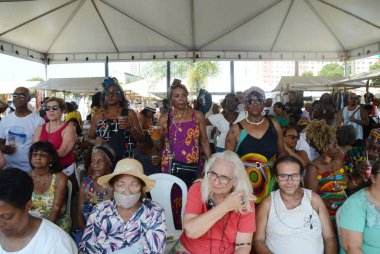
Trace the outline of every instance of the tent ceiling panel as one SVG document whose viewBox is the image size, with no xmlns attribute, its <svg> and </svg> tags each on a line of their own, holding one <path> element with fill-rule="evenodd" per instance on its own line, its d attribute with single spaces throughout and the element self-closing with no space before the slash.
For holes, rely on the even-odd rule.
<svg viewBox="0 0 380 254">
<path fill-rule="evenodd" d="M 0 3 L 1 8 L 0 9 L 0 34 L 1 34 L 15 27 L 20 25 L 25 22 L 56 8 L 63 4 L 68 2 L 73 2 L 69 0 L 40 0 L 39 3 L 33 1 L 5 2 Z"/>
<path fill-rule="evenodd" d="M 99 51 L 104 52 L 116 52 L 116 49 L 113 44 L 111 39 L 108 35 L 107 31 L 91 1 L 84 1 L 82 5 L 78 5 L 78 9 L 76 15 L 73 16 L 72 20 L 68 20 L 68 23 L 66 27 L 59 36 L 50 50 L 51 53 L 63 53 L 67 52 L 67 48 L 72 48 L 72 53 L 91 52 Z"/>
<path fill-rule="evenodd" d="M 130 51 L 134 52 L 138 52 L 143 44 L 146 49 L 151 52 L 162 50 L 166 51 L 171 50 L 181 50 L 185 49 L 177 43 L 169 40 L 163 36 L 144 26 L 133 20 L 127 16 L 119 12 L 115 13 L 114 9 L 104 4 L 100 4 L 99 9 L 105 22 L 110 31 L 111 36 L 115 42 L 117 48 L 119 52 L 126 52 Z M 117 30 L 113 26 L 108 24 L 125 24 L 124 26 Z"/>
<path fill-rule="evenodd" d="M 284 21 L 284 25 L 274 46 L 273 50 L 278 51 L 291 51 L 295 46 L 301 51 L 307 51 L 311 48 L 313 48 L 317 51 L 343 51 L 344 49 L 329 30 L 313 11 L 305 1 L 294 1 L 289 10 L 289 14 Z M 321 40 L 323 37 L 323 43 Z M 302 35 L 302 38 L 299 36 Z"/>
<path fill-rule="evenodd" d="M 33 50 L 45 56 L 43 60 L 47 63 L 82 62 L 87 57 L 89 61 L 103 61 L 108 54 L 112 54 L 112 59 L 130 61 L 132 53 L 135 60 L 150 60 L 155 55 L 165 59 L 191 59 L 198 55 L 198 59 L 214 59 L 218 55 L 220 60 L 271 60 L 342 60 L 358 58 L 380 53 L 380 21 L 377 13 L 380 8 L 380 0 L 235 0 L 162 0 L 158 1 L 146 0 L 36 0 L 32 1 L 0 2 L 0 45 L 3 53 L 17 56 L 30 59 L 29 51 Z"/>
<path fill-rule="evenodd" d="M 60 30 L 64 25 L 65 19 L 73 12 L 75 8 L 75 4 L 71 4 L 59 9 L 53 13 L 50 13 L 42 17 L 24 25 L 17 29 L 5 34 L 3 38 L 10 41 L 14 43 L 18 42 L 21 46 L 26 46 L 30 44 L 32 49 L 36 50 L 40 50 L 43 52 L 48 52 L 50 46 L 58 35 Z M 27 34 L 31 33 L 33 30 L 33 36 L 24 36 Z M 46 38 L 42 41 L 41 38 Z M 35 29 L 37 27 L 40 29 Z"/>
<path fill-rule="evenodd" d="M 138 0 L 128 1 L 127 5 L 125 0 L 107 0 L 98 5 L 101 12 L 108 8 L 102 8 L 106 5 L 114 11 L 119 10 L 125 17 L 129 17 L 129 19 L 122 20 L 123 24 L 128 22 L 135 23 L 140 23 L 140 29 L 146 30 L 151 29 L 151 34 L 155 31 L 180 44 L 187 47 L 186 49 L 191 47 L 192 34 L 188 31 L 191 31 L 191 24 L 187 21 L 191 20 L 191 15 L 189 1 L 168 0 L 162 1 Z M 115 13 L 109 13 L 109 15 L 103 15 L 111 20 L 106 24 L 118 24 L 117 20 L 113 22 L 111 21 Z M 135 37 L 140 32 L 139 30 L 134 33 L 130 32 L 127 37 Z M 140 40 L 138 44 L 144 43 L 144 40 Z M 132 50 L 124 50 L 128 52 Z"/>
<path fill-rule="evenodd" d="M 208 50 L 212 50 L 217 45 L 227 50 L 245 50 L 246 48 L 253 47 L 259 51 L 269 51 L 276 38 L 276 34 L 272 31 L 279 31 L 283 20 L 285 16 L 285 12 L 281 11 L 287 7 L 288 3 L 285 1 L 277 4 L 273 6 L 264 12 L 261 13 L 246 23 L 238 27 L 234 30 L 208 45 L 206 45 L 204 49 Z M 266 24 L 265 26 L 262 24 Z"/>
<path fill-rule="evenodd" d="M 377 41 L 380 36 L 380 24 L 379 19 L 372 24 L 370 24 L 354 16 L 338 10 L 332 7 L 319 2 L 316 2 L 314 6 L 322 18 L 331 29 L 332 31 L 343 44 L 345 49 L 347 49 L 359 47 L 367 42 L 372 43 Z M 367 2 L 372 6 L 371 1 L 364 1 Z M 367 18 L 367 14 L 362 17 Z"/>
<path fill-rule="evenodd" d="M 266 20 L 255 20 L 259 17 L 266 13 L 267 8 L 268 9 L 282 1 L 276 0 L 258 1 L 244 0 L 238 1 L 220 0 L 210 0 L 208 1 L 195 1 L 194 8 L 195 17 L 196 41 L 198 49 L 202 49 L 212 41 L 229 31 L 233 32 L 235 34 L 234 30 L 240 28 L 248 23 L 255 26 L 265 27 L 271 23 L 261 23 Z M 248 34 L 248 36 L 253 37 L 251 40 L 257 37 L 255 34 Z M 247 38 L 247 34 L 241 33 L 238 36 L 245 35 Z M 228 37 L 231 38 L 231 33 L 228 33 Z M 232 38 L 238 40 L 243 38 Z M 234 45 L 228 45 L 231 47 Z"/>
</svg>

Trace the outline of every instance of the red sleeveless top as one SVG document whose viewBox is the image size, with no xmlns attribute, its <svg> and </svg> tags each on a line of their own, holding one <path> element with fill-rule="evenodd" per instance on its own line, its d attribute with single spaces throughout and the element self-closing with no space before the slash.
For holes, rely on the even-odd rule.
<svg viewBox="0 0 380 254">
<path fill-rule="evenodd" d="M 57 151 L 59 149 L 61 145 L 63 140 L 62 135 L 63 130 L 68 126 L 68 123 L 66 123 L 56 131 L 49 134 L 46 130 L 46 124 L 43 125 L 42 128 L 40 136 L 40 141 L 48 141 L 53 144 L 53 145 Z M 66 156 L 62 157 L 59 157 L 60 162 L 63 167 L 65 168 L 70 165 L 74 163 L 74 148 L 73 150 L 69 152 Z"/>
</svg>

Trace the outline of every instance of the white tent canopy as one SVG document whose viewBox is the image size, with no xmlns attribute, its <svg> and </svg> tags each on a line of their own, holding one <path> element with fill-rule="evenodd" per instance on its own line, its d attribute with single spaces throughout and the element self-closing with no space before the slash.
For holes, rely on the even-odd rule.
<svg viewBox="0 0 380 254">
<path fill-rule="evenodd" d="M 81 78 L 53 78 L 49 79 L 45 82 L 35 86 L 31 87 L 31 89 L 42 90 L 61 91 L 65 92 L 78 93 L 82 93 L 93 94 L 99 91 L 103 91 L 101 85 L 105 77 L 83 77 Z"/>
<path fill-rule="evenodd" d="M 371 71 L 358 74 L 352 76 L 348 78 L 346 78 L 335 83 L 334 85 L 346 84 L 347 83 L 361 81 L 366 80 L 379 79 L 380 77 L 380 69 L 376 69 L 376 70 Z"/>
<path fill-rule="evenodd" d="M 317 76 L 313 77 L 295 76 L 282 76 L 280 80 L 278 85 L 271 91 L 273 92 L 278 91 L 283 92 L 293 90 L 293 91 L 297 90 L 301 91 L 328 91 L 333 89 L 332 85 L 343 79 L 342 77 L 325 77 Z M 349 84 L 352 86 L 365 86 L 364 82 L 363 84 L 358 83 L 356 84 Z"/>
<path fill-rule="evenodd" d="M 168 59 L 189 60 L 203 59 L 230 60 L 343 60 L 359 58 L 380 53 L 380 20 L 378 16 L 380 1 L 376 0 L 227 0 L 63 0 L 7 1 L 0 1 L 0 52 L 48 64 L 71 62 L 104 62 L 108 56 L 109 61 L 158 60 Z"/>
</svg>

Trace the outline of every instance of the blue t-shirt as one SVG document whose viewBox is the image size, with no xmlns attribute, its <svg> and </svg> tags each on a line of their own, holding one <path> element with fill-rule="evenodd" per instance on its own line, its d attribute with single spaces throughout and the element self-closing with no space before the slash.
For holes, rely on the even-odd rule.
<svg viewBox="0 0 380 254">
<path fill-rule="evenodd" d="M 368 254 L 380 254 L 380 207 L 376 207 L 368 198 L 366 188 L 361 190 L 360 190 L 348 198 L 340 208 L 339 223 L 339 227 L 348 230 L 356 232 L 363 232 L 363 246 L 362 244 L 363 253 Z M 342 247 L 340 250 L 340 254 L 346 254 Z"/>
</svg>

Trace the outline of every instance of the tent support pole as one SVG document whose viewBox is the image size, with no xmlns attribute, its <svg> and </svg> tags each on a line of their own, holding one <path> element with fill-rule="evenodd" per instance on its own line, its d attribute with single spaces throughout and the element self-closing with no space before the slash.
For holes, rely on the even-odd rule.
<svg viewBox="0 0 380 254">
<path fill-rule="evenodd" d="M 170 77 L 171 71 L 171 62 L 169 61 L 167 61 L 166 70 L 167 74 L 166 72 L 167 82 L 167 99 L 170 100 L 169 95 L 170 83 L 171 75 Z"/>
<path fill-rule="evenodd" d="M 234 76 L 234 61 L 230 61 L 230 75 L 231 89 L 231 93 L 235 93 L 235 84 L 234 79 L 235 81 Z"/>
<path fill-rule="evenodd" d="M 108 64 L 109 60 L 108 56 L 106 56 L 105 67 L 105 76 L 106 78 L 109 77 L 109 68 Z"/>
</svg>

